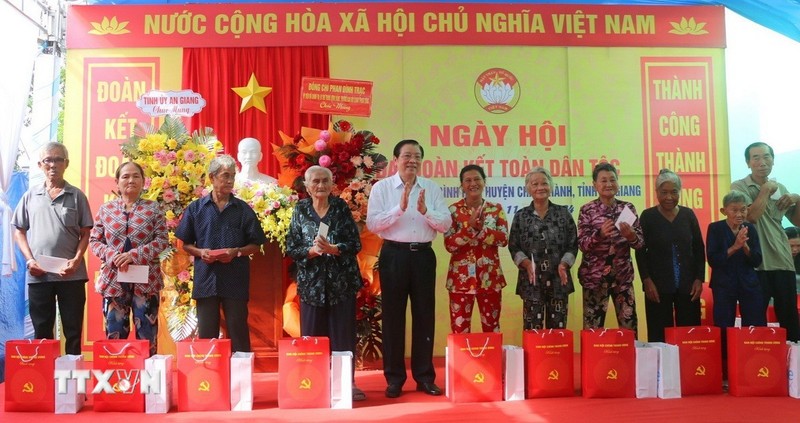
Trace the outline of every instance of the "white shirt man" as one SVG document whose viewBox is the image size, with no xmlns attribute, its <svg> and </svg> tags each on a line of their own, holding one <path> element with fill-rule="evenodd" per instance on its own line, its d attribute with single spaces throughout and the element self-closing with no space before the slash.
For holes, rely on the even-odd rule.
<svg viewBox="0 0 800 423">
<path fill-rule="evenodd" d="M 411 362 L 412 375 L 417 383 L 417 390 L 432 395 L 441 395 L 441 390 L 435 383 L 435 371 L 432 361 L 435 318 L 435 296 L 436 258 L 430 244 L 438 233 L 443 233 L 451 226 L 451 218 L 439 186 L 431 180 L 418 176 L 424 152 L 416 140 L 402 140 L 395 146 L 393 154 L 397 169 L 396 174 L 375 184 L 371 192 L 368 208 L 367 228 L 384 239 L 379 266 L 382 287 L 383 323 L 383 353 L 384 375 L 387 381 L 386 398 L 397 398 L 402 392 L 402 387 L 406 380 L 405 356 L 405 327 L 406 305 L 411 297 L 412 333 Z"/>
</svg>

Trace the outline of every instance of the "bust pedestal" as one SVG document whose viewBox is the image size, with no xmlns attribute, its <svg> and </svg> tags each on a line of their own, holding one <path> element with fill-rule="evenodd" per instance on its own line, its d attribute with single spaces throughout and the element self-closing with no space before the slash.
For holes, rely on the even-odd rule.
<svg viewBox="0 0 800 423">
<path fill-rule="evenodd" d="M 248 323 L 250 330 L 251 349 L 255 354 L 255 372 L 277 372 L 278 340 L 283 337 L 282 312 L 285 274 L 284 258 L 277 243 L 270 242 L 263 245 L 264 254 L 259 253 L 253 254 L 250 266 L 250 298 L 248 304 Z M 225 327 L 224 323 L 220 326 Z"/>
</svg>

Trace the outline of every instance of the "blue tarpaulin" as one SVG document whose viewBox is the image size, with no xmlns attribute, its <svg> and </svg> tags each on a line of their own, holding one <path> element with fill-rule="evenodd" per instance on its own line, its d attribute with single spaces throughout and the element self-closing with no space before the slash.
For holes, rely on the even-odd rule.
<svg viewBox="0 0 800 423">
<path fill-rule="evenodd" d="M 28 308 L 25 293 L 25 258 L 18 248 L 14 248 L 18 271 L 9 276 L 2 276 L 0 283 L 0 383 L 4 382 L 5 362 L 5 345 L 7 340 L 21 339 L 25 338 L 25 327 L 24 323 Z M 9 189 L 7 193 L 9 203 L 13 209 L 27 190 L 28 186 L 28 172 L 15 172 L 12 177 Z"/>
</svg>

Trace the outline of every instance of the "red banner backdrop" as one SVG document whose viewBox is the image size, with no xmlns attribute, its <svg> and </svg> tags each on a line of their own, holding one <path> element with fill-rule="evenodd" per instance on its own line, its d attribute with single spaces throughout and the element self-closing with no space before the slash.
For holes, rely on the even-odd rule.
<svg viewBox="0 0 800 423">
<path fill-rule="evenodd" d="M 261 142 L 263 158 L 259 165 L 261 172 L 277 177 L 279 167 L 271 151 L 271 143 L 276 141 L 279 131 L 298 132 L 302 126 L 328 128 L 328 116 L 300 113 L 299 94 L 303 77 L 329 77 L 328 47 L 264 47 L 260 48 L 208 48 L 184 49 L 183 86 L 201 94 L 208 104 L 199 114 L 191 118 L 190 130 L 206 127 L 214 128 L 227 153 L 236 156 L 238 142 L 244 137 L 255 137 Z M 260 87 L 268 87 L 273 90 L 264 98 L 266 113 L 254 107 L 241 111 L 242 98 L 231 89 L 246 86 L 254 75 Z"/>
<path fill-rule="evenodd" d="M 717 139 L 713 92 L 712 61 L 707 57 L 642 57 L 642 73 L 645 168 L 647 175 L 658 175 L 659 169 L 668 168 L 682 176 L 681 204 L 691 208 L 696 214 L 703 234 L 709 223 L 717 220 L 719 191 L 717 182 L 718 168 L 716 146 Z M 655 205 L 655 176 L 646 179 L 644 190 L 647 206 Z"/>
<path fill-rule="evenodd" d="M 516 45 L 573 46 L 724 47 L 724 7 L 564 5 L 540 4 L 493 4 L 403 3 L 401 8 L 396 3 L 254 4 L 203 4 L 116 6 L 71 6 L 68 18 L 67 48 L 150 47 L 219 47 L 337 45 Z"/>
<path fill-rule="evenodd" d="M 86 109 L 83 115 L 82 154 L 84 158 L 85 191 L 93 211 L 98 210 L 103 203 L 116 197 L 111 193 L 117 189 L 114 179 L 115 171 L 123 160 L 119 144 L 128 140 L 137 122 L 155 123 L 155 119 L 146 115 L 136 108 L 135 103 L 140 96 L 157 87 L 162 69 L 159 57 L 116 57 L 112 58 L 93 58 L 85 60 L 83 99 Z M 84 322 L 84 350 L 91 351 L 91 341 L 105 339 L 105 334 L 102 313 L 102 297 L 95 292 L 93 284 L 100 270 L 100 260 L 90 252 L 87 256 L 90 276 L 87 299 L 87 317 Z"/>
</svg>

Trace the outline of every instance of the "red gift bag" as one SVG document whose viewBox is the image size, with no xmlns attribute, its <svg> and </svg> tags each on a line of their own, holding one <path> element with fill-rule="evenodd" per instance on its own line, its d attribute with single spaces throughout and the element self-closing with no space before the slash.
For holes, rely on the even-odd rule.
<svg viewBox="0 0 800 423">
<path fill-rule="evenodd" d="M 564 329 L 556 330 L 526 330 L 523 334 L 523 346 L 525 354 L 526 380 L 526 398 L 537 398 L 574 396 L 574 344 L 572 331 Z"/>
<path fill-rule="evenodd" d="M 40 411 L 55 412 L 55 386 L 54 381 L 55 361 L 60 352 L 60 343 L 56 340 L 10 340 L 6 342 L 5 380 L 5 411 Z"/>
<path fill-rule="evenodd" d="M 665 339 L 667 343 L 678 346 L 680 367 L 681 391 L 682 396 L 712 394 L 722 394 L 721 334 L 720 328 L 713 326 L 699 326 L 697 327 L 665 327 Z"/>
<path fill-rule="evenodd" d="M 145 412 L 144 394 L 140 391 L 141 373 L 144 368 L 144 361 L 149 355 L 149 340 L 98 340 L 93 343 L 93 369 L 102 372 L 113 371 L 107 383 L 114 391 L 107 393 L 105 389 L 93 395 L 93 411 Z M 99 381 L 94 379 L 95 384 Z"/>
<path fill-rule="evenodd" d="M 279 408 L 330 408 L 331 404 L 330 373 L 330 346 L 328 337 L 304 337 L 292 339 L 279 339 L 279 373 L 278 402 Z"/>
<path fill-rule="evenodd" d="M 581 348 L 582 394 L 584 398 L 634 398 L 636 393 L 635 368 L 635 335 L 632 330 L 624 329 L 603 329 L 593 330 L 581 330 Z"/>
<path fill-rule="evenodd" d="M 502 333 L 469 333 L 467 334 L 449 334 L 447 340 L 447 391 L 451 402 L 476 402 L 503 401 L 502 362 Z"/>
<path fill-rule="evenodd" d="M 196 339 L 177 342 L 178 398 L 178 411 L 230 411 L 230 373 L 231 343 L 230 339 Z"/>
<path fill-rule="evenodd" d="M 728 375 L 729 381 L 729 393 L 734 396 L 788 396 L 788 348 L 786 342 L 786 332 L 784 328 L 766 327 L 750 327 L 746 328 L 727 328 Z"/>
</svg>

